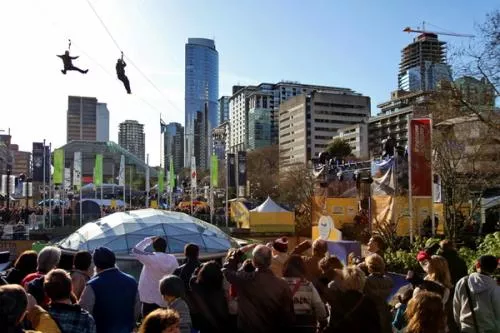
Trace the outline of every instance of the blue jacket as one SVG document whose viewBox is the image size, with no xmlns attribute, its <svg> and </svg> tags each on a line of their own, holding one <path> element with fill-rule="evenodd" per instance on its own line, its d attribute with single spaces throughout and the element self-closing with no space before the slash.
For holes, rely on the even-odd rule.
<svg viewBox="0 0 500 333">
<path fill-rule="evenodd" d="M 91 287 L 95 296 L 95 301 L 92 313 L 96 323 L 97 333 L 130 333 L 135 326 L 135 318 L 134 311 L 136 300 L 138 287 L 137 283 L 133 277 L 120 271 L 116 267 L 108 270 L 103 271 L 90 280 L 87 285 Z"/>
</svg>

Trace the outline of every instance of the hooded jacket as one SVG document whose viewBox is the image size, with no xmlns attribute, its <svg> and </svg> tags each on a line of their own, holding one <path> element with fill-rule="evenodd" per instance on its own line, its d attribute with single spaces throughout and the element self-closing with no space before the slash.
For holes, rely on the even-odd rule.
<svg viewBox="0 0 500 333">
<path fill-rule="evenodd" d="M 492 277 L 479 273 L 471 273 L 468 278 L 468 284 L 480 333 L 496 333 L 500 332 L 500 288 Z M 465 285 L 467 277 L 460 279 L 456 286 L 453 302 L 453 309 L 455 320 L 461 328 L 462 332 L 469 333 L 476 333 Z"/>
</svg>

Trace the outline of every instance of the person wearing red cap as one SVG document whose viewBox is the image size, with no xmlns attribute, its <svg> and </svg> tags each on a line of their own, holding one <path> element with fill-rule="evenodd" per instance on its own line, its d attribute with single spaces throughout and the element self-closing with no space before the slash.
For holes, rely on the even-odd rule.
<svg viewBox="0 0 500 333">
<path fill-rule="evenodd" d="M 287 253 L 288 251 L 288 241 L 287 237 L 280 237 L 271 243 L 272 245 L 271 250 L 272 248 L 272 259 L 270 268 L 274 275 L 279 278 L 283 277 L 283 267 L 289 256 Z"/>
</svg>

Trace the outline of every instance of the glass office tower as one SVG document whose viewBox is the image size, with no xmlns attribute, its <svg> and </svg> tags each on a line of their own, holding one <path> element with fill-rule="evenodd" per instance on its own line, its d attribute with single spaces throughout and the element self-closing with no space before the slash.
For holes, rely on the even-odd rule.
<svg viewBox="0 0 500 333">
<path fill-rule="evenodd" d="M 212 129 L 218 125 L 218 99 L 219 95 L 218 64 L 218 54 L 213 40 L 200 38 L 189 38 L 188 42 L 185 46 L 185 122 L 184 145 L 184 167 L 190 167 L 191 157 L 195 155 L 196 159 L 197 167 L 201 169 L 208 169 L 210 158 L 211 137 Z"/>
</svg>

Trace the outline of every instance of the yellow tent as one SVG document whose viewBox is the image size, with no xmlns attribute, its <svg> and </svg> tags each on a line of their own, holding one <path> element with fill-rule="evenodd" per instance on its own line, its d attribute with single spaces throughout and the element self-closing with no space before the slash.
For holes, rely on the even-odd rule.
<svg viewBox="0 0 500 333">
<path fill-rule="evenodd" d="M 261 205 L 249 211 L 243 211 L 245 206 L 240 203 L 231 205 L 232 215 L 236 215 L 240 217 L 239 223 L 241 228 L 250 229 L 251 232 L 274 232 L 293 233 L 295 230 L 295 217 L 293 212 L 290 212 L 277 205 L 269 196 Z"/>
</svg>

